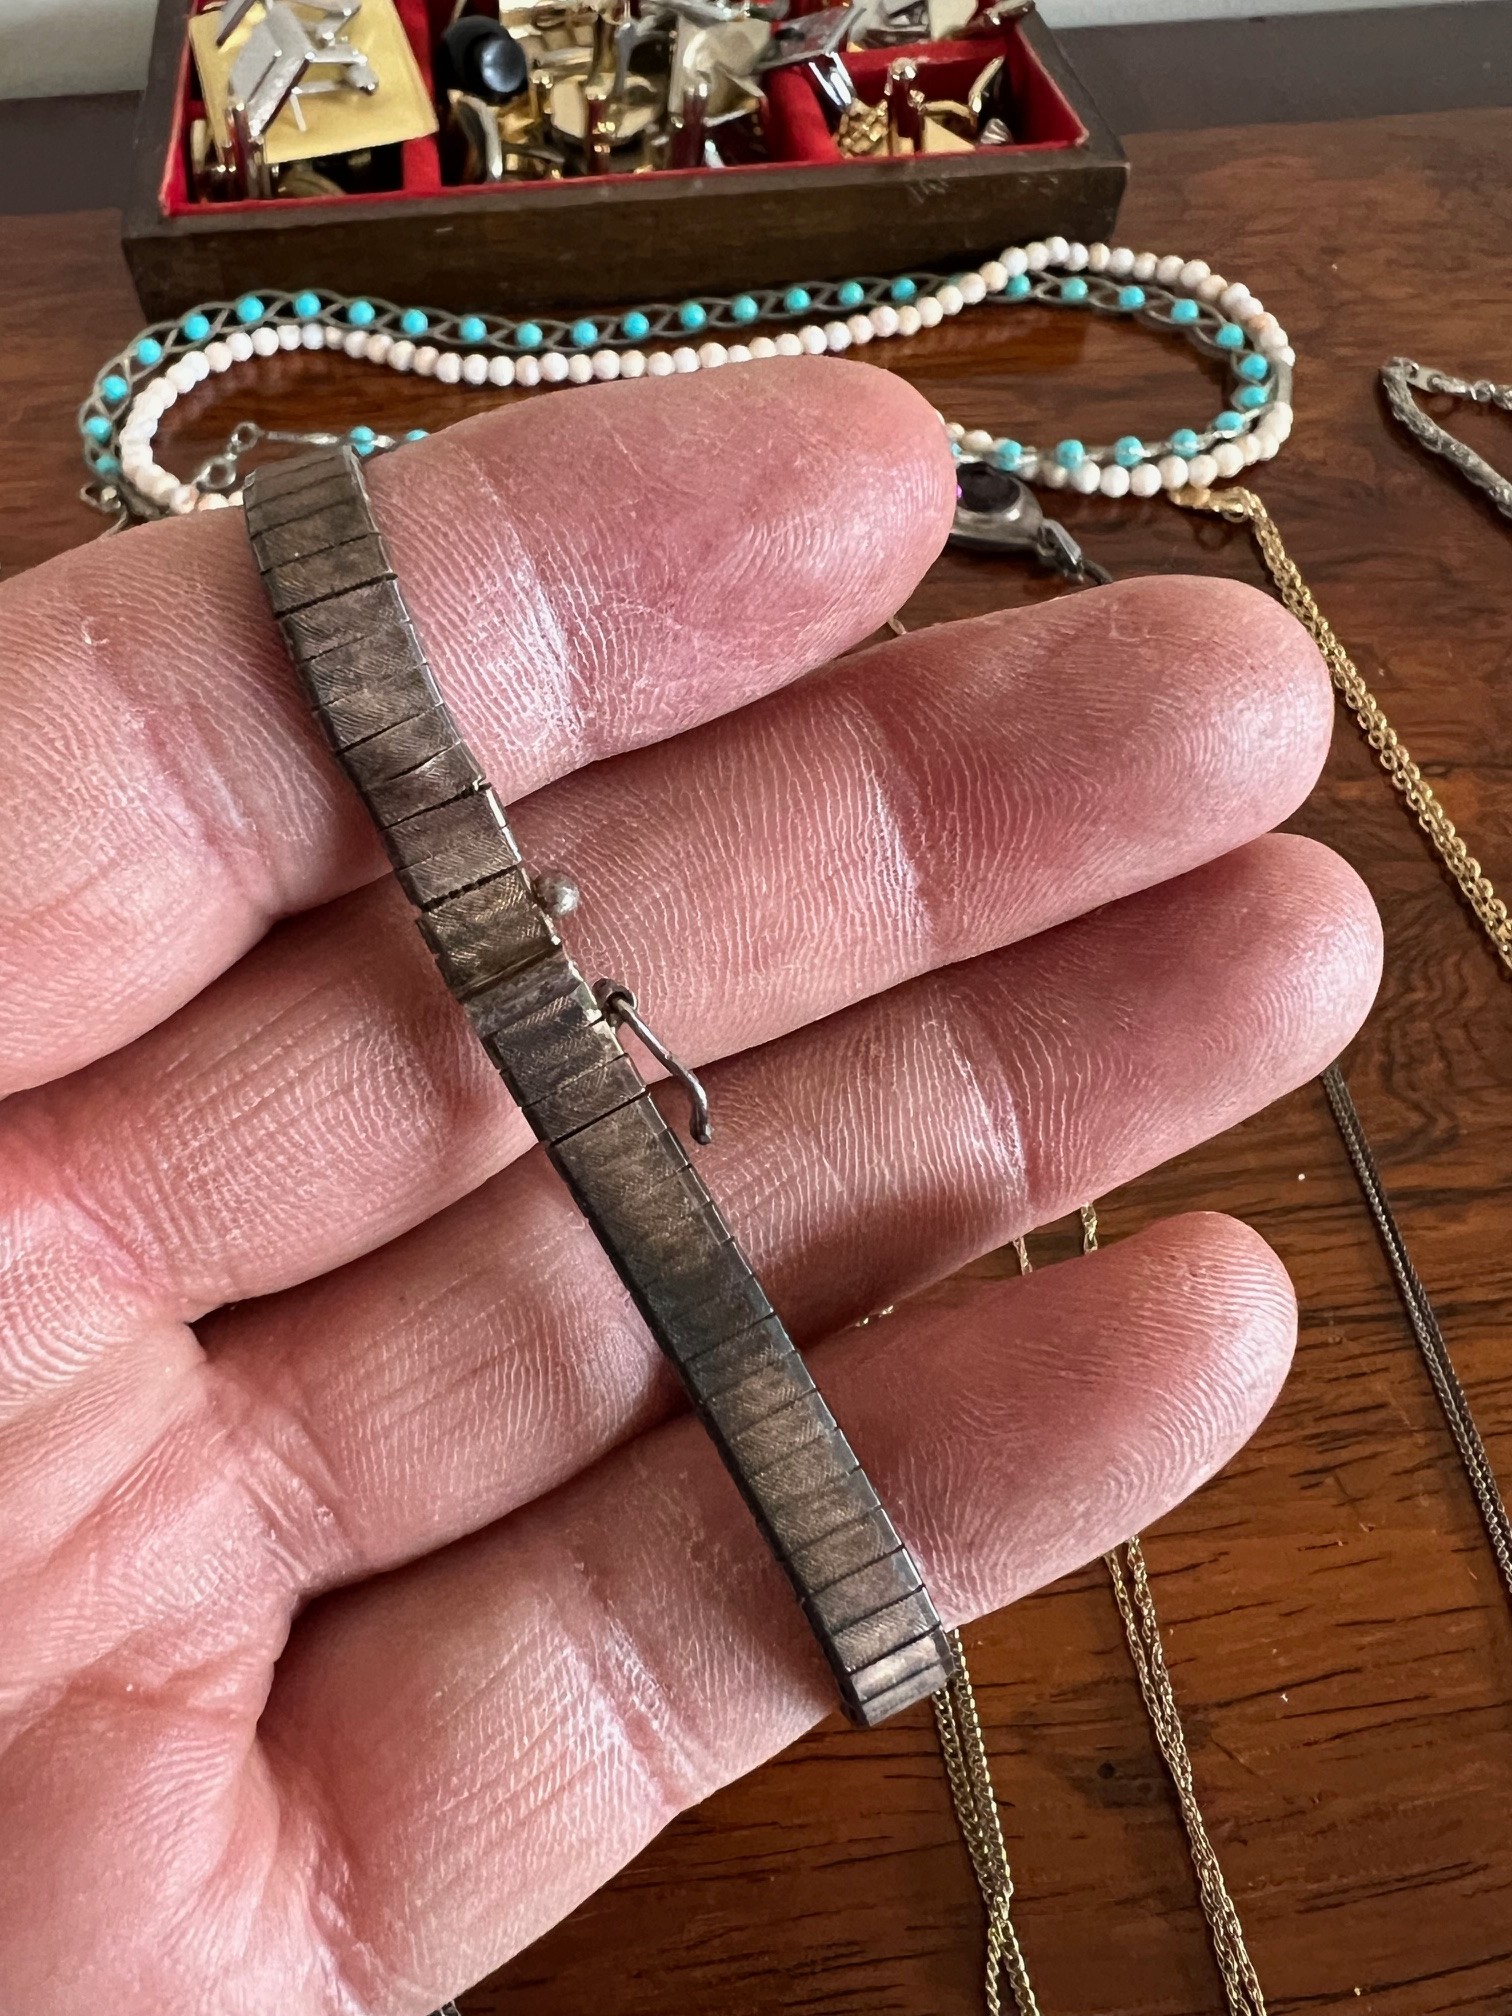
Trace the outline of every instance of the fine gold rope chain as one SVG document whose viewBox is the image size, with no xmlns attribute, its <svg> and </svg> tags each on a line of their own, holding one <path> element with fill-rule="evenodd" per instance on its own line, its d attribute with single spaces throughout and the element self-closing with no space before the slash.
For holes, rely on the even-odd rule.
<svg viewBox="0 0 1512 2016">
<path fill-rule="evenodd" d="M 1358 669 L 1326 621 L 1260 497 L 1243 488 L 1220 493 L 1190 486 L 1172 495 L 1178 506 L 1247 525 L 1281 600 L 1315 641 L 1341 699 L 1504 965 L 1512 971 L 1512 924 L 1507 910 Z M 1178 1799 L 1229 2016 L 1266 2016 L 1264 1999 L 1237 1913 L 1203 1819 L 1179 1712 L 1161 1644 L 1158 1615 L 1138 1534 L 1104 1556 L 1146 1712 Z M 954 1810 L 987 1915 L 986 2005 L 990 2016 L 1002 2016 L 1002 1981 L 1007 1980 L 1016 2016 L 1041 2016 L 1011 1915 L 1014 1888 L 981 1722 L 959 1634 L 951 1634 L 958 1661 L 956 1676 L 934 1700 L 937 1728 Z M 1095 1205 L 1081 1207 L 1084 1252 L 1099 1245 Z M 1032 1271 L 1025 1239 L 1013 1241 L 1022 1272 Z M 888 627 L 901 636 L 905 627 L 894 617 Z"/>
</svg>

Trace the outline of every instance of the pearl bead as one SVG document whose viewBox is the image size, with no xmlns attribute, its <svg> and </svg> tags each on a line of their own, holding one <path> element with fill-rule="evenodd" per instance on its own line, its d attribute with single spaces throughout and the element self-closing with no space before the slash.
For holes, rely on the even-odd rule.
<svg viewBox="0 0 1512 2016">
<path fill-rule="evenodd" d="M 408 339 L 401 339 L 392 344 L 386 360 L 389 367 L 399 372 L 407 372 L 412 368 L 416 352 L 416 345 Z"/>
<path fill-rule="evenodd" d="M 1189 292 L 1195 291 L 1202 282 L 1209 278 L 1212 270 L 1208 262 L 1195 258 L 1180 265 L 1177 278 L 1181 287 Z"/>
<path fill-rule="evenodd" d="M 1121 465 L 1114 463 L 1101 469 L 1098 486 L 1101 494 L 1110 498 L 1120 498 L 1128 494 L 1131 486 L 1130 471 Z"/>
<path fill-rule="evenodd" d="M 946 282 L 936 289 L 934 297 L 945 315 L 954 315 L 960 313 L 965 304 L 964 297 L 959 287 L 952 282 Z"/>
<path fill-rule="evenodd" d="M 1010 276 L 1007 266 L 1001 260 L 989 260 L 980 268 L 980 276 L 987 292 L 992 293 L 1000 292 L 1005 287 Z"/>
<path fill-rule="evenodd" d="M 1131 494 L 1138 498 L 1147 499 L 1158 494 L 1163 484 L 1159 467 L 1151 463 L 1144 463 L 1129 472 Z"/>
<path fill-rule="evenodd" d="M 772 338 L 765 336 L 757 336 L 752 341 L 750 348 L 752 357 L 758 360 L 766 360 L 780 354 L 776 343 Z"/>
<path fill-rule="evenodd" d="M 229 500 L 223 493 L 211 491 L 201 494 L 196 508 L 201 511 L 207 511 L 228 508 Z"/>
<path fill-rule="evenodd" d="M 601 381 L 608 382 L 619 378 L 621 374 L 621 358 L 617 352 L 605 349 L 594 353 L 591 362 L 592 376 Z"/>
<path fill-rule="evenodd" d="M 301 344 L 304 349 L 311 351 L 322 351 L 325 346 L 325 332 L 323 326 L 317 322 L 307 322 L 301 326 L 300 334 Z"/>
<path fill-rule="evenodd" d="M 917 305 L 922 329 L 938 327 L 944 318 L 944 310 L 938 297 L 932 294 L 923 297 Z"/>
<path fill-rule="evenodd" d="M 593 381 L 594 375 L 591 356 L 579 352 L 573 355 L 568 361 L 568 382 L 581 385 Z"/>
<path fill-rule="evenodd" d="M 302 330 L 298 324 L 286 322 L 277 325 L 276 332 L 280 350 L 291 352 L 302 347 Z"/>
<path fill-rule="evenodd" d="M 1263 461 L 1271 459 L 1277 453 L 1281 443 L 1274 435 L 1263 433 L 1257 429 L 1251 437 L 1256 445 L 1256 460 Z"/>
<path fill-rule="evenodd" d="M 1078 465 L 1070 473 L 1070 486 L 1079 493 L 1089 496 L 1100 489 L 1102 471 L 1095 462 L 1088 460 Z"/>
<path fill-rule="evenodd" d="M 1047 245 L 1041 241 L 1034 241 L 1024 248 L 1025 272 L 1034 273 L 1042 271 L 1049 262 L 1049 253 Z"/>
<path fill-rule="evenodd" d="M 1242 448 L 1236 442 L 1223 442 L 1212 451 L 1217 477 L 1227 479 L 1237 476 L 1246 464 Z"/>
<path fill-rule="evenodd" d="M 906 338 L 917 335 L 923 325 L 921 308 L 914 304 L 906 304 L 898 309 L 898 330 L 900 335 Z"/>
<path fill-rule="evenodd" d="M 781 332 L 774 341 L 774 347 L 777 355 L 790 358 L 805 354 L 805 346 L 802 336 L 796 332 Z"/>
<path fill-rule="evenodd" d="M 979 272 L 967 272 L 961 276 L 957 286 L 964 302 L 968 306 L 980 304 L 985 298 L 987 291 L 987 283 Z"/>
<path fill-rule="evenodd" d="M 190 484 L 177 483 L 166 500 L 169 511 L 176 515 L 187 515 L 195 510 L 200 493 Z"/>
<path fill-rule="evenodd" d="M 547 350 L 538 358 L 542 381 L 549 384 L 560 384 L 568 379 L 568 359 L 563 353 L 553 350 Z"/>
<path fill-rule="evenodd" d="M 1087 247 L 1087 267 L 1089 271 L 1099 274 L 1108 272 L 1111 255 L 1111 251 L 1108 245 L 1100 240 Z"/>
<path fill-rule="evenodd" d="M 968 455 L 975 457 L 984 457 L 990 453 L 993 447 L 995 438 L 990 431 L 978 428 L 966 431 L 961 440 L 961 446 Z"/>
<path fill-rule="evenodd" d="M 1185 459 L 1174 455 L 1168 455 L 1160 459 L 1158 467 L 1161 484 L 1165 489 L 1174 490 L 1181 488 L 1189 481 L 1189 464 Z"/>
<path fill-rule="evenodd" d="M 1259 424 L 1262 431 L 1277 432 L 1282 440 L 1288 438 L 1292 430 L 1294 415 L 1294 409 L 1290 403 L 1279 401 L 1272 405 Z"/>
<path fill-rule="evenodd" d="M 540 382 L 541 375 L 539 362 L 535 357 L 526 355 L 514 360 L 515 372 L 515 382 L 518 386 L 529 389 L 537 386 Z"/>
<path fill-rule="evenodd" d="M 1009 279 L 1025 274 L 1028 269 L 1027 253 L 1023 247 L 1011 247 L 1004 250 L 1001 262 Z"/>
<path fill-rule="evenodd" d="M 1046 263 L 1052 266 L 1062 266 L 1067 262 L 1070 246 L 1064 237 L 1056 235 L 1045 241 L 1047 258 Z"/>
<path fill-rule="evenodd" d="M 1164 255 L 1158 259 L 1155 269 L 1154 277 L 1159 284 L 1170 287 L 1178 285 L 1184 262 L 1179 255 Z"/>
<path fill-rule="evenodd" d="M 344 334 L 341 329 L 333 325 L 324 326 L 324 345 L 329 350 L 341 350 L 344 342 Z"/>
<path fill-rule="evenodd" d="M 900 326 L 899 311 L 890 305 L 884 304 L 871 310 L 869 318 L 874 334 L 881 338 L 891 338 L 897 334 Z"/>
<path fill-rule="evenodd" d="M 1047 487 L 1058 490 L 1067 486 L 1070 473 L 1059 463 L 1052 461 L 1041 466 L 1038 479 Z"/>
<path fill-rule="evenodd" d="M 627 379 L 638 379 L 646 375 L 648 361 L 645 353 L 636 348 L 620 353 L 620 377 Z"/>
<path fill-rule="evenodd" d="M 1191 459 L 1188 465 L 1188 479 L 1193 485 L 1204 488 L 1208 487 L 1217 479 L 1218 471 L 1215 457 L 1209 453 L 1200 453 Z"/>
<path fill-rule="evenodd" d="M 948 439 L 957 444 L 964 444 L 966 430 L 962 422 L 944 421 L 945 429 Z M 941 418 L 943 421 L 943 416 L 936 416 Z"/>
<path fill-rule="evenodd" d="M 1210 273 L 1197 283 L 1195 290 L 1199 298 L 1205 302 L 1216 303 L 1228 287 L 1223 275 Z"/>
<path fill-rule="evenodd" d="M 371 331 L 365 339 L 364 352 L 367 361 L 377 365 L 384 365 L 394 345 L 394 340 L 391 334 L 385 331 Z"/>
<path fill-rule="evenodd" d="M 367 332 L 362 327 L 346 331 L 342 339 L 342 348 L 347 357 L 355 360 L 363 358 L 366 350 Z M 256 346 L 258 337 L 266 332 L 260 330 L 254 333 L 254 343 Z M 268 354 L 260 349 L 259 354 Z M 275 345 L 278 338 L 274 335 Z M 267 331 L 271 335 L 275 332 Z"/>
<path fill-rule="evenodd" d="M 672 354 L 674 369 L 681 374 L 695 373 L 699 367 L 698 351 L 688 346 L 679 346 Z"/>
<path fill-rule="evenodd" d="M 161 410 L 166 410 L 175 404 L 179 395 L 176 388 L 165 375 L 161 375 L 150 382 L 148 390 L 156 407 Z"/>
<path fill-rule="evenodd" d="M 1129 271 L 1134 280 L 1145 282 L 1155 277 L 1158 260 L 1155 254 L 1147 252 L 1139 252 L 1134 255 Z"/>
<path fill-rule="evenodd" d="M 224 340 L 215 340 L 206 346 L 205 355 L 207 363 L 211 371 L 218 374 L 228 370 L 234 361 L 233 353 L 230 343 Z"/>
<path fill-rule="evenodd" d="M 862 346 L 872 340 L 874 333 L 869 314 L 856 314 L 847 319 L 847 326 L 852 342 L 858 346 Z"/>
<path fill-rule="evenodd" d="M 824 329 L 815 324 L 806 324 L 798 333 L 798 339 L 802 352 L 809 355 L 824 355 L 828 347 Z"/>
<path fill-rule="evenodd" d="M 1254 312 L 1258 305 L 1248 287 L 1242 283 L 1235 283 L 1226 287 L 1219 296 L 1217 306 L 1232 319 L 1242 319 L 1242 315 Z"/>
<path fill-rule="evenodd" d="M 673 375 L 676 369 L 671 354 L 665 351 L 657 351 L 650 354 L 648 361 L 648 372 L 652 377 L 661 378 Z"/>
<path fill-rule="evenodd" d="M 506 388 L 514 382 L 516 374 L 514 360 L 504 355 L 496 355 L 488 360 L 487 376 L 490 384 L 500 388 Z"/>
<path fill-rule="evenodd" d="M 1077 241 L 1071 241 L 1060 263 L 1070 272 L 1079 272 L 1085 270 L 1089 263 L 1089 248 Z"/>
<path fill-rule="evenodd" d="M 1251 466 L 1259 457 L 1259 442 L 1252 432 L 1243 438 L 1239 445 L 1242 451 L 1245 466 Z"/>
<path fill-rule="evenodd" d="M 445 351 L 438 355 L 434 369 L 434 375 L 439 383 L 454 385 L 460 381 L 462 373 L 462 360 L 454 351 Z"/>
<path fill-rule="evenodd" d="M 471 351 L 461 361 L 461 376 L 464 382 L 472 386 L 482 386 L 488 382 L 489 359 L 481 353 Z"/>
<path fill-rule="evenodd" d="M 728 350 L 724 344 L 713 339 L 699 346 L 697 353 L 698 362 L 701 368 L 716 369 L 728 363 Z"/>
<path fill-rule="evenodd" d="M 750 347 L 740 342 L 729 346 L 727 352 L 727 361 L 731 364 L 741 364 L 752 361 L 753 353 Z"/>
<path fill-rule="evenodd" d="M 192 370 L 188 368 L 186 360 L 180 359 L 169 366 L 166 373 L 169 381 L 179 393 L 186 394 L 193 390 L 196 382 Z"/>
<path fill-rule="evenodd" d="M 255 354 L 260 357 L 267 358 L 277 354 L 280 346 L 277 331 L 270 326 L 261 325 L 251 332 L 252 347 Z"/>
<path fill-rule="evenodd" d="M 141 485 L 145 495 L 158 503 L 167 504 L 169 500 L 180 487 L 178 479 L 171 472 L 154 465 L 144 478 Z"/>
<path fill-rule="evenodd" d="M 435 375 L 440 353 L 434 345 L 421 345 L 416 348 L 411 365 L 417 375 L 428 377 Z"/>
<path fill-rule="evenodd" d="M 1112 277 L 1122 278 L 1131 275 L 1135 264 L 1135 254 L 1131 248 L 1124 246 L 1115 246 L 1108 249 L 1107 271 Z"/>
</svg>

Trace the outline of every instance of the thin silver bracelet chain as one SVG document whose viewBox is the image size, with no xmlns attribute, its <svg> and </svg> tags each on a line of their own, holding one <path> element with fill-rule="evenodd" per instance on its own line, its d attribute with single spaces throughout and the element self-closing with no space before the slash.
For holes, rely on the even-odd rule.
<svg viewBox="0 0 1512 2016">
<path fill-rule="evenodd" d="M 1467 481 L 1484 492 L 1501 513 L 1512 520 L 1512 482 L 1475 451 L 1423 411 L 1413 393 L 1420 392 L 1443 395 L 1512 412 L 1512 385 L 1487 380 L 1467 381 L 1404 358 L 1394 358 L 1381 368 L 1380 379 L 1385 397 L 1398 422 L 1430 452 L 1449 462 Z"/>
</svg>

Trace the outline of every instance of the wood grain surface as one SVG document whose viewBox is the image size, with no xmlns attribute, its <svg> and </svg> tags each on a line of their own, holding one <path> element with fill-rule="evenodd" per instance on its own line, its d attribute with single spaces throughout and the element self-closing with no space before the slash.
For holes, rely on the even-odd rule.
<svg viewBox="0 0 1512 2016">
<path fill-rule="evenodd" d="M 1148 1552 L 1205 1806 L 1274 2011 L 1420 2016 L 1512 2009 L 1512 1628 L 1469 1498 L 1321 1098 L 1311 1087 L 1101 1205 L 1105 1238 L 1194 1205 L 1224 1208 L 1259 1226 L 1291 1267 L 1303 1309 L 1298 1365 L 1277 1409 L 1229 1470 L 1147 1536 Z M 1493 876 L 1512 889 L 1512 532 L 1476 497 L 1389 428 L 1373 388 L 1376 365 L 1398 351 L 1470 375 L 1512 376 L 1512 112 L 1146 136 L 1137 142 L 1125 240 L 1200 256 L 1253 286 L 1295 334 L 1298 432 L 1258 483 L 1322 603 Z M 869 1735 L 833 1723 L 673 1826 L 610 1887 L 466 2002 L 473 2015 L 965 2016 L 979 2008 L 979 1917 L 924 1710 Z M 969 1633 L 1019 1887 L 1019 1922 L 1046 2016 L 1206 2016 L 1221 2006 L 1172 1798 L 1153 1751 L 1103 1574 L 1095 1565 Z M 1324 780 L 1295 823 L 1343 851 L 1374 888 L 1387 922 L 1387 976 L 1378 1008 L 1348 1061 L 1355 1093 L 1500 1473 L 1512 1483 L 1507 1147 L 1512 1119 L 1512 994 L 1351 727 L 1342 720 Z M 71 410 L 99 361 L 138 321 L 106 216 L 9 220 L 0 229 L 8 285 L 0 302 L 0 559 L 12 570 L 89 536 L 95 523 L 77 504 Z M 980 315 L 886 357 L 953 415 L 1027 438 L 1096 437 L 1203 421 L 1214 400 L 1185 346 L 1070 314 Z M 220 387 L 193 402 L 194 443 L 207 449 L 240 417 L 436 424 L 485 400 L 292 357 L 269 392 Z M 1165 505 L 1069 500 L 1063 515 L 1114 573 L 1184 570 L 1259 578 L 1245 535 Z M 1058 591 L 1004 562 L 947 557 L 906 612 L 918 624 Z M 1463 432 L 1512 468 L 1512 427 L 1472 415 Z M 1041 1261 L 1072 1250 L 1070 1227 L 1035 1240 Z"/>
</svg>

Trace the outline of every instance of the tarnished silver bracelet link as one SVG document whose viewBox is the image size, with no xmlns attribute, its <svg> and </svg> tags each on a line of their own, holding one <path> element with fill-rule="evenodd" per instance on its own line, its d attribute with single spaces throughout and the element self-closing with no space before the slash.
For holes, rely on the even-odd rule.
<svg viewBox="0 0 1512 2016">
<path fill-rule="evenodd" d="M 1395 417 L 1425 448 L 1452 464 L 1471 483 L 1483 491 L 1501 513 L 1512 520 L 1512 482 L 1479 454 L 1423 411 L 1413 393 L 1438 394 L 1512 411 L 1512 385 L 1485 380 L 1468 381 L 1403 358 L 1395 358 L 1381 368 L 1380 378 L 1385 397 Z"/>
<path fill-rule="evenodd" d="M 609 982 L 590 988 L 561 944 L 550 878 L 531 879 L 500 805 L 441 697 L 384 547 L 354 451 L 338 445 L 254 472 L 244 487 L 248 531 L 282 633 L 328 740 L 373 817 L 438 967 L 668 1357 L 798 1597 L 852 1720 L 868 1727 L 938 1690 L 952 1677 L 953 1650 L 921 1576 L 722 1217 L 619 1038 L 623 1023 L 680 1079 L 694 1106 L 694 1139 L 708 1136 L 703 1089 L 646 1027 L 630 989 Z"/>
</svg>

